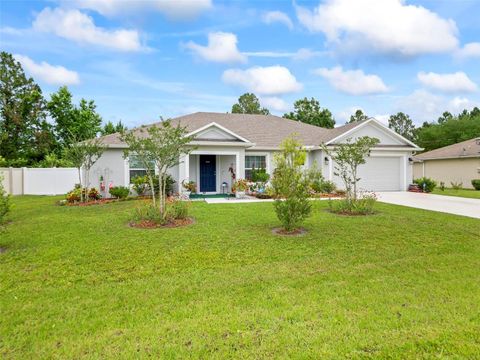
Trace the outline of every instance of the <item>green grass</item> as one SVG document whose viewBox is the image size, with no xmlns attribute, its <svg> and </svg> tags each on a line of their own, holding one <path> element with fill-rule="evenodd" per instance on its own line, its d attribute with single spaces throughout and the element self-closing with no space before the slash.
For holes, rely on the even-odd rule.
<svg viewBox="0 0 480 360">
<path fill-rule="evenodd" d="M 468 198 L 480 199 L 480 190 L 466 189 L 455 190 L 450 188 L 446 188 L 444 191 L 440 190 L 438 187 L 431 193 L 439 195 L 454 196 Z"/>
<path fill-rule="evenodd" d="M 192 211 L 197 223 L 185 228 L 145 230 L 125 226 L 136 202 L 132 201 L 89 207 L 58 207 L 50 197 L 16 197 L 11 223 L 0 236 L 0 245 L 7 251 L 0 254 L 0 353 L 4 359 L 129 358 L 197 358 L 398 359 L 475 359 L 480 353 L 480 220 L 378 203 L 379 214 L 372 216 L 345 217 L 328 213 L 326 201 L 313 202 L 314 214 L 305 224 L 309 234 L 302 237 L 273 236 L 270 229 L 279 225 L 271 203 L 213 205 L 193 202 Z"/>
</svg>

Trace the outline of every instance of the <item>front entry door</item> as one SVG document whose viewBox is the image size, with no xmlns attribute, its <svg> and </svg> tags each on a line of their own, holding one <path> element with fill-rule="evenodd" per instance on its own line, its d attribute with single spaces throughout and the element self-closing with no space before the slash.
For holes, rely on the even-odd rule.
<svg viewBox="0 0 480 360">
<path fill-rule="evenodd" d="M 216 155 L 200 155 L 200 192 L 216 192 Z"/>
</svg>

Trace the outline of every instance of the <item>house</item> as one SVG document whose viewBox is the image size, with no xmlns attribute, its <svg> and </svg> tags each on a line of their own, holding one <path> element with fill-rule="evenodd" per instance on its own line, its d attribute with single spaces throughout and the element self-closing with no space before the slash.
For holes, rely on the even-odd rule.
<svg viewBox="0 0 480 360">
<path fill-rule="evenodd" d="M 448 188 L 452 182 L 457 183 L 462 183 L 464 188 L 473 188 L 471 180 L 476 179 L 480 179 L 480 137 L 476 138 L 440 148 L 414 156 L 414 178 L 427 177 L 431 178 L 438 182 L 444 182 Z"/>
<path fill-rule="evenodd" d="M 411 159 L 413 152 L 421 150 L 413 143 L 389 129 L 373 118 L 361 122 L 349 124 L 332 129 L 327 129 L 271 115 L 257 115 L 199 112 L 171 119 L 173 125 L 182 124 L 194 138 L 195 149 L 189 156 L 182 156 L 180 164 L 169 170 L 180 192 L 182 181 L 195 181 L 197 185 L 197 192 L 209 194 L 228 192 L 232 185 L 232 177 L 229 168 L 233 169 L 237 178 L 249 178 L 253 168 L 265 168 L 268 173 L 272 173 L 274 166 L 274 155 L 279 149 L 282 140 L 295 133 L 308 152 L 305 166 L 310 166 L 316 162 L 326 179 L 332 180 L 341 188 L 343 183 L 334 173 L 334 163 L 321 149 L 320 143 L 332 147 L 351 138 L 366 136 L 376 137 L 381 141 L 371 152 L 366 164 L 359 167 L 359 188 L 374 191 L 404 191 L 412 181 L 412 168 Z M 108 148 L 97 162 L 91 172 L 109 184 L 127 186 L 133 177 L 145 173 L 134 156 L 124 160 L 123 151 L 126 146 L 116 133 L 102 137 L 103 142 Z"/>
</svg>

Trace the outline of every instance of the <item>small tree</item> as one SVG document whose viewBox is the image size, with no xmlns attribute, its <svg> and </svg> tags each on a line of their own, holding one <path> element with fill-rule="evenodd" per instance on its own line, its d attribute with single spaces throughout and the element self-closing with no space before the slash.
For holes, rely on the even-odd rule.
<svg viewBox="0 0 480 360">
<path fill-rule="evenodd" d="M 161 217 L 165 220 L 166 212 L 166 208 L 165 204 L 166 196 L 166 188 L 168 175 L 167 170 L 179 164 L 181 155 L 187 155 L 195 149 L 188 144 L 193 140 L 193 136 L 187 136 L 188 132 L 185 127 L 178 125 L 173 127 L 169 120 L 161 122 L 160 126 L 153 126 L 146 128 L 140 128 L 137 133 L 131 132 L 123 137 L 129 148 L 124 152 L 127 156 L 131 153 L 135 153 L 144 164 L 153 163 L 158 171 L 159 185 L 159 209 Z M 154 189 L 151 181 L 151 188 Z M 133 149 L 129 146 L 133 144 Z"/>
<path fill-rule="evenodd" d="M 357 184 L 360 179 L 358 176 L 358 166 L 366 163 L 366 157 L 369 156 L 370 149 L 379 143 L 379 139 L 366 136 L 363 136 L 352 142 L 351 138 L 347 139 L 346 143 L 339 144 L 332 150 L 328 149 L 325 145 L 322 146 L 324 151 L 330 156 L 335 163 L 335 175 L 340 177 L 345 184 L 346 194 L 346 200 L 350 203 L 357 200 Z"/>
<path fill-rule="evenodd" d="M 145 170 L 151 193 L 153 206 L 157 205 L 156 204 L 154 180 L 155 172 L 155 160 L 153 159 L 152 142 L 148 137 L 139 136 L 133 131 L 127 132 L 123 131 L 121 134 L 121 139 L 127 144 L 128 148 L 124 152 L 124 157 L 135 156 Z M 142 128 L 139 130 L 140 134 L 146 131 Z"/>
<path fill-rule="evenodd" d="M 87 201 L 88 196 L 84 197 L 84 193 L 88 195 L 88 189 L 90 184 L 89 179 L 89 172 L 92 167 L 101 156 L 105 150 L 105 146 L 102 144 L 101 139 L 96 138 L 94 139 L 81 142 L 72 141 L 71 146 L 66 150 L 65 158 L 71 162 L 78 170 L 79 182 L 81 190 L 81 201 Z M 81 170 L 83 167 L 85 183 L 82 181 Z"/>
<path fill-rule="evenodd" d="M 276 213 L 284 228 L 287 232 L 291 232 L 298 228 L 305 218 L 309 216 L 311 212 L 311 205 L 308 200 L 310 179 L 307 173 L 303 168 L 306 157 L 306 151 L 301 149 L 301 143 L 293 137 L 291 137 L 284 140 L 281 145 L 281 151 L 275 157 L 275 169 L 271 183 L 274 195 L 276 199 L 274 203 Z"/>
</svg>

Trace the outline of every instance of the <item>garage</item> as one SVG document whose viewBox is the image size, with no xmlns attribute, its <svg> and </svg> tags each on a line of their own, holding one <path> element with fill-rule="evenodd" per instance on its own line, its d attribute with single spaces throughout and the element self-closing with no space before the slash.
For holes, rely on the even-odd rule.
<svg viewBox="0 0 480 360">
<path fill-rule="evenodd" d="M 401 163 L 402 157 L 370 156 L 372 157 L 367 158 L 366 163 L 358 167 L 358 176 L 361 180 L 359 182 L 359 189 L 369 191 L 401 191 Z"/>
</svg>

